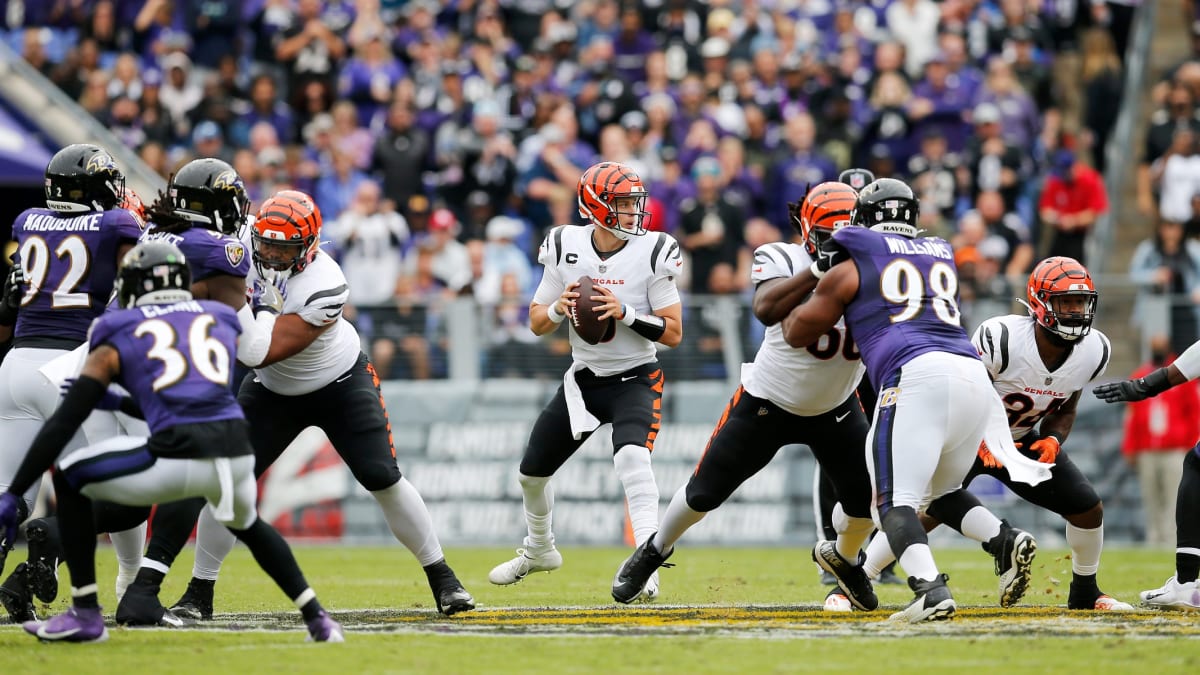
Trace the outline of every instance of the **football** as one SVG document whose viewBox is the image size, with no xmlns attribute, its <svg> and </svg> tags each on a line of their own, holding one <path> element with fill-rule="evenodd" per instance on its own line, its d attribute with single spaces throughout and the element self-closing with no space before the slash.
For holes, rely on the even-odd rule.
<svg viewBox="0 0 1200 675">
<path fill-rule="evenodd" d="M 579 286 L 575 289 L 580 295 L 576 300 L 575 305 L 570 311 L 570 319 L 572 327 L 585 342 L 594 345 L 610 339 L 615 332 L 615 318 L 610 318 L 603 322 L 598 319 L 598 313 L 594 311 L 595 304 L 591 296 L 600 294 L 594 287 L 592 279 L 585 275 L 578 279 Z"/>
</svg>

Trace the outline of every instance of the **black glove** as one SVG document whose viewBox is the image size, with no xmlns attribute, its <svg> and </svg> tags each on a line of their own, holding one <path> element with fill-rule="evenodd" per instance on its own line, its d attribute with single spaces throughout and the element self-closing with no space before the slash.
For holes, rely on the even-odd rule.
<svg viewBox="0 0 1200 675">
<path fill-rule="evenodd" d="M 9 273 L 5 279 L 3 290 L 0 294 L 0 325 L 11 326 L 15 324 L 21 301 L 24 294 L 24 285 L 25 279 L 22 266 L 15 262 L 11 264 Z"/>
<path fill-rule="evenodd" d="M 815 259 L 809 269 L 817 279 L 821 279 L 831 268 L 839 263 L 850 259 L 848 252 L 839 244 L 830 239 L 826 239 L 817 250 Z"/>
<path fill-rule="evenodd" d="M 1102 384 L 1093 389 L 1094 395 L 1108 403 L 1112 403 L 1124 401 L 1131 402 L 1140 401 L 1154 396 L 1170 388 L 1166 368 L 1161 368 L 1141 378 L 1127 380 L 1119 382 Z"/>
</svg>

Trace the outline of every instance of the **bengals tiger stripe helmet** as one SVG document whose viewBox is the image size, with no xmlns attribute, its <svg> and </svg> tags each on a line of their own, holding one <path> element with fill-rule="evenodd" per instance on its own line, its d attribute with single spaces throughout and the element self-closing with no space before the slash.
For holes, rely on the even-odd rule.
<svg viewBox="0 0 1200 675">
<path fill-rule="evenodd" d="M 141 229 L 145 229 L 146 225 L 146 209 L 144 204 L 140 197 L 134 191 L 128 187 L 124 187 L 121 192 L 121 196 L 120 207 L 129 211 L 133 214 Z"/>
<path fill-rule="evenodd" d="M 1068 341 L 1078 340 L 1089 333 L 1094 319 L 1098 296 L 1090 274 L 1084 266 L 1073 258 L 1057 256 L 1045 259 L 1036 266 L 1029 278 L 1027 292 L 1027 305 L 1031 314 L 1041 327 Z"/>
<path fill-rule="evenodd" d="M 580 178 L 578 186 L 578 203 L 579 215 L 623 240 L 645 234 L 649 215 L 645 208 L 648 192 L 636 171 L 626 164 L 615 162 L 600 162 L 587 169 Z M 633 216 L 633 223 L 622 223 L 620 216 Z"/>
<path fill-rule="evenodd" d="M 800 229 L 804 246 L 810 255 L 815 255 L 822 242 L 832 236 L 833 232 L 851 224 L 852 217 L 858 196 L 853 188 L 843 183 L 830 181 L 816 185 L 806 194 L 800 207 Z"/>
<path fill-rule="evenodd" d="M 322 223 L 320 211 L 311 197 L 305 193 L 294 190 L 284 190 L 265 201 L 258 212 L 252 235 L 253 259 L 259 274 L 265 277 L 268 270 L 275 274 L 282 272 L 293 274 L 301 272 L 315 257 L 319 248 L 319 236 Z"/>
</svg>

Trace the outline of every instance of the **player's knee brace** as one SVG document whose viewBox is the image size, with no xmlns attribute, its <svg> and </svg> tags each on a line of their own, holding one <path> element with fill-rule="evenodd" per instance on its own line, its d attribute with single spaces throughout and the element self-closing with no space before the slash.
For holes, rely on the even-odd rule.
<svg viewBox="0 0 1200 675">
<path fill-rule="evenodd" d="M 887 536 L 892 549 L 898 556 L 911 545 L 919 543 L 927 543 L 927 536 L 914 509 L 907 506 L 898 506 L 891 509 L 882 517 L 881 521 L 882 528 Z"/>
</svg>

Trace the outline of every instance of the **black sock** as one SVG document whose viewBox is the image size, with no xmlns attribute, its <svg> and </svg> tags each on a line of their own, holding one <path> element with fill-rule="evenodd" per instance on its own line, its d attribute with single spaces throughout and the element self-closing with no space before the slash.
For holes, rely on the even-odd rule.
<svg viewBox="0 0 1200 675">
<path fill-rule="evenodd" d="M 1200 576 L 1200 556 L 1192 554 L 1176 552 L 1176 578 L 1179 583 L 1189 583 L 1197 580 Z"/>
<path fill-rule="evenodd" d="M 310 621 L 316 618 L 323 610 L 323 608 L 317 599 L 314 597 L 303 606 L 299 608 L 305 621 Z"/>
<path fill-rule="evenodd" d="M 1071 584 L 1072 589 L 1085 590 L 1094 590 L 1099 591 L 1098 587 L 1096 574 L 1084 575 L 1073 572 L 1073 578 Z"/>
<path fill-rule="evenodd" d="M 261 568 L 270 576 L 284 593 L 293 601 L 309 588 L 289 546 L 274 528 L 261 519 L 257 519 L 250 527 L 244 530 L 230 529 L 249 549 Z"/>
<path fill-rule="evenodd" d="M 146 551 L 146 558 L 161 563 L 169 568 L 186 544 L 206 503 L 206 498 L 198 497 L 158 505 L 151 522 L 152 535 Z"/>
<path fill-rule="evenodd" d="M 147 567 L 140 567 L 134 581 L 131 587 L 136 586 L 147 588 L 153 588 L 156 594 L 160 587 L 161 583 L 165 576 L 163 572 Z"/>
<path fill-rule="evenodd" d="M 56 472 L 53 479 L 58 505 L 58 523 L 63 551 L 71 579 L 72 588 L 80 589 L 96 585 L 95 562 L 96 534 L 94 530 L 90 500 L 75 490 L 62 476 L 61 472 Z M 74 598 L 75 604 L 82 607 L 98 607 L 95 592 Z"/>
<path fill-rule="evenodd" d="M 822 471 L 818 486 L 819 524 L 824 537 L 829 541 L 835 541 L 838 535 L 833 523 L 833 511 L 837 501 L 836 489 L 826 471 Z"/>
<path fill-rule="evenodd" d="M 432 583 L 448 576 L 453 576 L 453 572 L 446 563 L 444 557 L 438 561 L 429 565 L 423 567 L 429 581 Z"/>
</svg>

